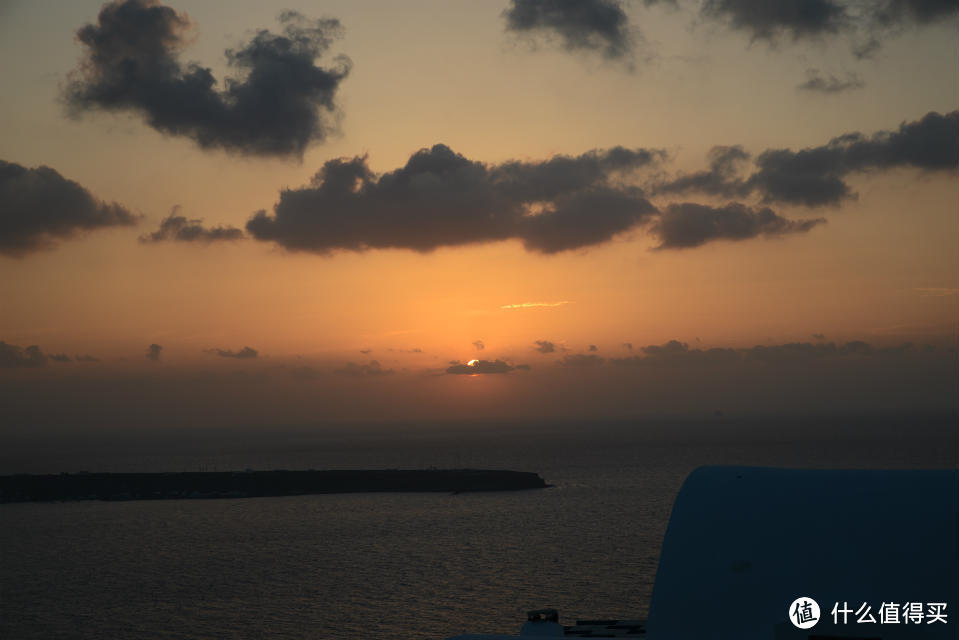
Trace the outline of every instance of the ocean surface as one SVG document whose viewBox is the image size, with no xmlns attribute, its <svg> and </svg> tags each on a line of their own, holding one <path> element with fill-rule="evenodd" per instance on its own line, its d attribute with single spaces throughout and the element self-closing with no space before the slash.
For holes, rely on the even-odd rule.
<svg viewBox="0 0 959 640">
<path fill-rule="evenodd" d="M 959 431 L 954 417 L 939 417 L 670 420 L 605 423 L 358 425 L 332 428 L 219 431 L 175 430 L 162 433 L 36 436 L 4 434 L 0 473 L 79 471 L 167 471 L 335 468 L 502 468 L 537 472 L 555 488 L 507 493 L 445 494 L 352 494 L 243 499 L 20 504 L 0 506 L 0 638 L 254 638 L 323 639 L 354 638 L 440 639 L 463 632 L 516 633 L 530 608 L 556 607 L 565 623 L 577 618 L 646 617 L 660 548 L 674 498 L 687 474 L 699 465 L 718 464 L 826 468 L 959 468 Z"/>
</svg>

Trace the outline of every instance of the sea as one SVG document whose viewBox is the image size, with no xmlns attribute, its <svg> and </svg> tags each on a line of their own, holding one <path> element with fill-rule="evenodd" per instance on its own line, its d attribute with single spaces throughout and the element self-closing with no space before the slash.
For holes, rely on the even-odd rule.
<svg viewBox="0 0 959 640">
<path fill-rule="evenodd" d="M 227 429 L 172 429 L 138 433 L 65 429 L 56 435 L 6 434 L 0 456 L 0 474 L 23 473 L 301 469 L 471 468 L 534 471 L 554 486 L 548 489 L 486 493 L 375 493 L 236 499 L 0 504 L 0 638 L 326 639 L 441 639 L 460 633 L 517 633 L 528 610 L 553 606 L 565 623 L 584 618 L 643 618 L 647 615 L 661 545 L 674 499 L 688 473 L 702 464 L 816 468 L 959 468 L 959 431 L 956 416 L 760 416 L 738 419 L 717 415 L 694 419 L 660 418 L 587 422 L 406 423 Z"/>
</svg>

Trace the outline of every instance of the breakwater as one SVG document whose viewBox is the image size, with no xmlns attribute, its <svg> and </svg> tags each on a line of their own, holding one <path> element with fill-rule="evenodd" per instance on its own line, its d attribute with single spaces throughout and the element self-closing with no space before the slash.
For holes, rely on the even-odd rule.
<svg viewBox="0 0 959 640">
<path fill-rule="evenodd" d="M 502 470 L 443 470 L 437 469 L 415 470 L 391 470 L 335 470 L 215 472 L 149 473 L 80 473 L 48 475 L 16 475 L 0 476 L 0 503 L 43 501 L 184 499 L 261 497 L 332 493 L 371 492 L 445 492 L 506 491 L 549 487 L 537 473 Z"/>
</svg>

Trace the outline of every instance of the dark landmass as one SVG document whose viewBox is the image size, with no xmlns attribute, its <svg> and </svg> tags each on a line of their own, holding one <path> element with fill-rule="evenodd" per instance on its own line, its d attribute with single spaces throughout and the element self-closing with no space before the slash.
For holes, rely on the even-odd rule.
<svg viewBox="0 0 959 640">
<path fill-rule="evenodd" d="M 138 473 L 83 473 L 48 475 L 14 475 L 0 476 L 0 503 L 43 501 L 235 498 L 359 492 L 446 492 L 507 491 L 549 487 L 537 473 L 502 470 L 392 470 L 289 471 L 285 470 L 233 472 Z"/>
</svg>

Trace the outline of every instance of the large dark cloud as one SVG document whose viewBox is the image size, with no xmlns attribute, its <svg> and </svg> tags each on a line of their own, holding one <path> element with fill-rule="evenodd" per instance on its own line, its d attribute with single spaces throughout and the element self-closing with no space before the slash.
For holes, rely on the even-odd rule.
<svg viewBox="0 0 959 640">
<path fill-rule="evenodd" d="M 514 370 L 529 370 L 529 365 L 518 365 L 514 366 L 503 360 L 495 359 L 497 360 L 474 360 L 470 363 L 461 363 L 451 364 L 446 370 L 446 374 L 463 374 L 467 375 L 484 374 L 504 374 Z"/>
<path fill-rule="evenodd" d="M 819 224 L 826 223 L 824 218 L 797 220 L 790 220 L 780 216 L 768 208 L 754 209 L 738 203 L 715 207 L 692 203 L 670 204 L 651 230 L 662 242 L 656 249 L 676 249 L 697 247 L 714 240 L 742 240 L 763 236 L 771 237 L 806 232 Z"/>
<path fill-rule="evenodd" d="M 685 8 L 698 17 L 693 23 L 703 21 L 722 24 L 732 30 L 745 33 L 751 41 L 779 42 L 783 40 L 800 41 L 835 36 L 847 39 L 856 58 L 867 57 L 882 47 L 883 41 L 909 27 L 925 26 L 954 19 L 959 10 L 959 0 L 776 0 L 705 0 L 699 3 L 688 0 L 643 0 L 644 5 L 665 4 Z M 503 14 L 508 32 L 535 37 L 541 37 L 571 52 L 596 52 L 608 59 L 629 59 L 641 37 L 638 30 L 630 24 L 622 3 L 617 0 L 512 0 Z M 844 85 L 845 81 L 831 82 L 824 80 L 826 87 Z M 821 82 L 812 81 L 814 91 Z"/>
<path fill-rule="evenodd" d="M 85 48 L 86 58 L 72 76 L 64 94 L 67 104 L 77 112 L 96 109 L 140 114 L 151 127 L 165 134 L 189 137 L 202 147 L 247 154 L 300 156 L 310 143 L 323 141 L 334 126 L 329 117 L 336 113 L 335 95 L 339 85 L 349 72 L 350 60 L 339 56 L 334 67 L 324 68 L 315 64 L 342 30 L 336 19 L 310 20 L 291 10 L 281 14 L 282 35 L 260 29 L 242 48 L 226 50 L 227 61 L 239 74 L 225 81 L 221 91 L 210 69 L 193 63 L 183 64 L 179 53 L 189 39 L 190 18 L 154 0 L 117 0 L 102 7 L 97 22 L 78 29 L 77 39 Z"/>
<path fill-rule="evenodd" d="M 512 0 L 503 14 L 507 30 L 514 33 L 530 35 L 544 35 L 548 39 L 558 38 L 562 47 L 568 51 L 590 51 L 597 52 L 610 59 L 622 58 L 632 53 L 634 44 L 627 17 L 620 3 L 615 0 Z"/>
<path fill-rule="evenodd" d="M 655 188 L 656 193 L 666 194 L 695 191 L 727 197 L 757 193 L 764 203 L 777 202 L 809 206 L 836 205 L 855 194 L 844 180 L 850 174 L 906 168 L 912 168 L 927 172 L 940 171 L 954 172 L 959 164 L 959 110 L 943 115 L 932 111 L 918 121 L 902 123 L 896 131 L 880 131 L 871 135 L 854 132 L 834 138 L 824 145 L 794 151 L 787 149 L 772 149 L 764 151 L 755 160 L 756 170 L 746 178 L 738 177 L 736 165 L 726 160 L 731 157 L 738 161 L 746 158 L 741 153 L 730 151 L 739 147 L 718 147 L 711 152 L 711 168 L 707 171 L 680 176 Z"/>
<path fill-rule="evenodd" d="M 758 169 L 747 181 L 748 187 L 761 193 L 765 201 L 775 201 L 812 206 L 835 204 L 853 194 L 842 178 L 852 173 L 909 167 L 927 171 L 955 171 L 959 160 L 959 110 L 944 115 L 931 112 L 916 122 L 902 123 L 897 131 L 881 131 L 869 136 L 859 133 L 851 133 L 833 139 L 823 146 L 804 149 L 796 152 L 789 150 L 768 150 L 756 158 Z"/>
<path fill-rule="evenodd" d="M 48 361 L 47 356 L 42 352 L 38 346 L 32 345 L 25 348 L 0 341 L 0 368 L 38 367 L 46 365 Z"/>
<path fill-rule="evenodd" d="M 360 251 L 377 248 L 404 248 L 425 252 L 441 247 L 519 238 L 530 251 L 552 253 L 599 244 L 650 219 L 657 211 L 639 188 L 621 185 L 618 179 L 658 161 L 664 154 L 653 150 L 617 148 L 593 151 L 575 157 L 559 156 L 540 162 L 513 161 L 493 166 L 468 159 L 442 144 L 414 153 L 404 167 L 378 176 L 369 169 L 366 156 L 328 161 L 307 187 L 283 191 L 272 215 L 260 210 L 247 222 L 247 231 L 258 240 L 273 241 L 287 249 L 327 253 L 338 250 Z"/>
<path fill-rule="evenodd" d="M 361 251 L 380 248 L 401 248 L 425 252 L 441 247 L 517 239 L 530 251 L 548 254 L 594 246 L 643 226 L 659 237 L 661 249 L 698 246 L 712 240 L 731 240 L 805 232 L 824 221 L 820 219 L 789 220 L 764 207 L 756 208 L 734 202 L 719 206 L 684 203 L 657 209 L 644 191 L 629 182 L 639 169 L 652 167 L 665 157 L 662 152 L 618 147 L 574 156 L 557 156 L 544 161 L 512 161 L 494 165 L 471 160 L 441 144 L 415 152 L 401 168 L 377 176 L 369 167 L 366 156 L 329 160 L 306 187 L 283 190 L 272 214 L 260 210 L 250 218 L 245 228 L 257 240 L 274 242 L 286 249 L 326 254 L 339 250 Z M 959 158 L 959 110 L 945 115 L 931 112 L 918 121 L 901 123 L 899 130 L 844 134 L 823 145 L 799 150 L 768 149 L 753 160 L 752 173 L 743 174 L 751 156 L 740 146 L 715 147 L 709 154 L 709 169 L 679 176 L 652 186 L 652 194 L 665 196 L 695 192 L 737 201 L 755 195 L 763 204 L 778 203 L 809 206 L 835 205 L 855 195 L 845 180 L 851 174 L 910 168 L 926 171 L 955 171 Z"/>
<path fill-rule="evenodd" d="M 98 200 L 79 184 L 62 176 L 55 170 L 45 166 L 29 169 L 18 164 L 0 160 L 0 255 L 19 257 L 35 251 L 54 246 L 56 240 L 68 238 L 79 233 L 107 227 L 134 225 L 138 219 L 130 211 L 116 203 L 106 203 Z"/>
<path fill-rule="evenodd" d="M 140 242 L 147 243 L 156 243 L 168 241 L 183 242 L 195 242 L 208 243 L 218 241 L 232 241 L 244 238 L 243 231 L 239 228 L 218 226 L 210 228 L 203 227 L 201 219 L 190 219 L 177 214 L 179 208 L 175 206 L 173 212 L 162 220 L 157 230 L 140 237 Z"/>
</svg>

